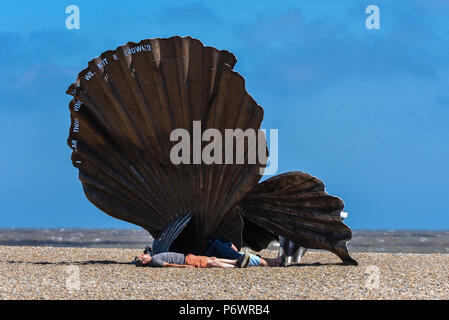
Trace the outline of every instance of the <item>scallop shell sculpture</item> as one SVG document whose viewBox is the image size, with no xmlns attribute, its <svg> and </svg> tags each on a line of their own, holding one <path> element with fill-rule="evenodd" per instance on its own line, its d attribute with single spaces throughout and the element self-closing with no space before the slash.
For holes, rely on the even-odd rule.
<svg viewBox="0 0 449 320">
<path fill-rule="evenodd" d="M 97 207 L 111 216 L 137 225 L 147 230 L 154 239 L 160 238 L 171 223 L 189 214 L 188 224 L 180 231 L 178 222 L 177 236 L 170 247 L 171 251 L 201 254 L 209 238 L 226 237 L 238 247 L 247 246 L 259 250 L 266 247 L 269 242 L 283 236 L 304 247 L 328 250 L 338 255 L 344 262 L 356 263 L 348 254 L 346 242 L 351 239 L 351 230 L 341 222 L 340 213 L 344 206 L 341 199 L 326 194 L 323 182 L 300 171 L 278 175 L 259 184 L 261 164 L 208 164 L 199 163 L 174 165 L 170 159 L 170 150 L 177 143 L 170 141 L 170 133 L 177 128 L 184 128 L 193 136 L 193 121 L 200 121 L 202 132 L 210 127 L 223 131 L 227 129 L 259 129 L 264 111 L 246 91 L 243 76 L 232 70 L 237 60 L 230 52 L 204 46 L 198 39 L 174 37 L 166 39 L 147 39 L 135 44 L 131 42 L 112 51 L 107 51 L 90 62 L 66 92 L 75 98 L 70 102 L 71 126 L 67 144 L 72 148 L 72 163 L 78 170 L 86 197 Z"/>
</svg>

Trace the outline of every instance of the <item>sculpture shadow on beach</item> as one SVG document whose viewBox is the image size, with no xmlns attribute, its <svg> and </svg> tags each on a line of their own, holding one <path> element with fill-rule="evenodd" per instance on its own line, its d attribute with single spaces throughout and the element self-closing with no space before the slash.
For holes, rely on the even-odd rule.
<svg viewBox="0 0 449 320">
<path fill-rule="evenodd" d="M 7 261 L 7 263 L 12 264 L 23 264 L 44 265 L 114 265 L 112 264 L 121 265 L 131 265 L 134 263 L 130 262 L 121 262 L 110 260 L 98 260 L 76 261 L 71 262 L 65 261 L 55 262 L 39 261 L 35 262 L 21 261 L 17 261 L 9 260 L 11 261 Z"/>
<path fill-rule="evenodd" d="M 283 266 L 288 268 L 291 267 L 311 267 L 330 266 L 353 266 L 352 264 L 343 262 L 333 262 L 325 263 L 316 262 L 312 263 L 293 263 L 286 266 Z"/>
</svg>

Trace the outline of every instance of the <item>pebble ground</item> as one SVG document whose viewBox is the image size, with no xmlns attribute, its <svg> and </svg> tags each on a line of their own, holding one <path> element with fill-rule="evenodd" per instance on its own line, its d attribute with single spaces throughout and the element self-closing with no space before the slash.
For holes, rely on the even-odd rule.
<svg viewBox="0 0 449 320">
<path fill-rule="evenodd" d="M 129 263 L 141 250 L 122 249 L 27 247 L 0 246 L 0 299 L 198 299 L 449 299 L 449 254 L 416 254 L 356 253 L 352 255 L 359 261 L 359 267 L 341 265 L 338 257 L 326 252 L 308 252 L 301 264 L 275 268 L 255 267 L 241 269 L 139 268 Z M 262 256 L 275 257 L 276 252 L 267 250 L 262 252 Z"/>
</svg>

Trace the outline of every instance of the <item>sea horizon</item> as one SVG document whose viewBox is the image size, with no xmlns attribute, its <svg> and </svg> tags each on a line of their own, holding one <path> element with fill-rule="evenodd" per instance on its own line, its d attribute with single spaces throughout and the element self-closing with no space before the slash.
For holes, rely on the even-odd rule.
<svg viewBox="0 0 449 320">
<path fill-rule="evenodd" d="M 138 228 L 0 228 L 0 246 L 74 247 L 93 248 L 114 248 L 141 249 L 152 244 L 153 239 L 146 230 Z M 351 252 L 419 253 L 449 253 L 449 230 L 434 230 L 394 229 L 354 229 L 352 238 L 348 243 L 348 247 Z M 274 240 L 266 249 L 273 250 L 278 250 L 278 243 Z"/>
</svg>

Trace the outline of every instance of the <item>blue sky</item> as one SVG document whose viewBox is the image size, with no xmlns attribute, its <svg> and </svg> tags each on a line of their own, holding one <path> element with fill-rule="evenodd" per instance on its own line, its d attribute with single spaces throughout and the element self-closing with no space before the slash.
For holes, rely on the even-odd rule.
<svg viewBox="0 0 449 320">
<path fill-rule="evenodd" d="M 342 197 L 350 214 L 346 222 L 353 229 L 449 229 L 448 205 L 449 191 L 449 4 L 446 0 L 300 1 L 107 1 L 75 1 L 40 1 L 2 2 L 0 8 L 0 94 L 0 227 L 134 227 L 103 214 L 87 200 L 70 160 L 70 150 L 66 143 L 70 123 L 68 105 L 70 98 L 64 92 L 91 59 L 126 42 L 175 35 L 190 36 L 200 39 L 204 44 L 233 52 L 238 60 L 235 69 L 245 77 L 247 90 L 266 111 L 262 128 L 279 128 L 279 173 L 294 170 L 304 171 L 323 179 L 329 193 Z M 375 3 L 380 9 L 381 30 L 368 30 L 365 26 L 365 7 Z M 81 30 L 67 30 L 65 7 L 72 4 L 79 6 L 81 13 Z"/>
</svg>

